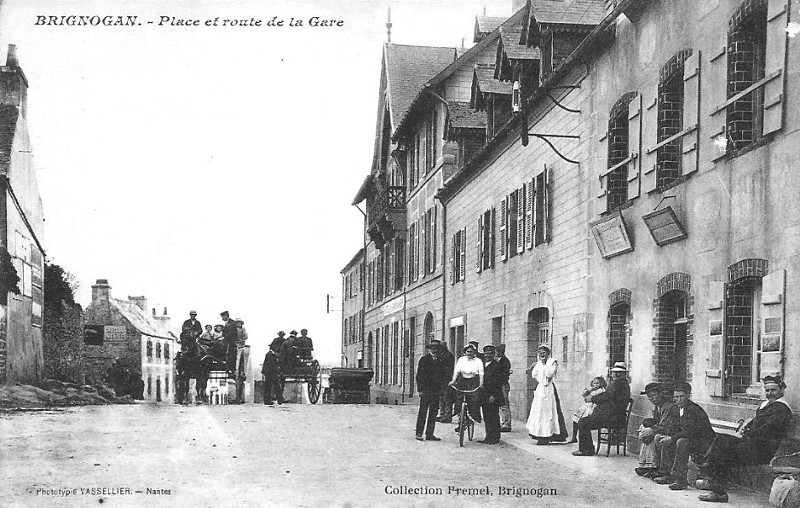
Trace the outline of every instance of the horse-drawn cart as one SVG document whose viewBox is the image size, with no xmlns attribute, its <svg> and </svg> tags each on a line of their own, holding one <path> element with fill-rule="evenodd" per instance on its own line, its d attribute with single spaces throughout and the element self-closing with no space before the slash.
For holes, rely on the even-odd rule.
<svg viewBox="0 0 800 508">
<path fill-rule="evenodd" d="M 372 369 L 356 368 L 332 368 L 330 376 L 330 402 L 336 404 L 345 404 L 349 403 L 358 404 L 368 404 L 370 401 L 370 395 L 369 384 L 373 377 L 374 373 Z"/>
<path fill-rule="evenodd" d="M 311 404 L 316 404 L 319 400 L 322 387 L 322 370 L 318 361 L 312 357 L 311 352 L 301 352 L 296 358 L 292 358 L 281 365 L 281 386 L 283 387 L 287 381 L 294 382 L 306 382 L 308 399 Z"/>
</svg>

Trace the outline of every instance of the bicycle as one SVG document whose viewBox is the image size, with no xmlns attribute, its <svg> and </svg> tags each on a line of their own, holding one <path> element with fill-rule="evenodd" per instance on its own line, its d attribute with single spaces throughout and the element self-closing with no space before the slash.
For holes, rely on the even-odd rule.
<svg viewBox="0 0 800 508">
<path fill-rule="evenodd" d="M 474 423 L 467 413 L 467 395 L 469 394 L 476 393 L 480 388 L 480 387 L 470 390 L 463 390 L 453 387 L 456 393 L 461 395 L 461 407 L 459 413 L 459 422 L 458 426 L 459 442 L 459 446 L 463 447 L 465 431 L 469 440 L 472 441 L 474 436 Z"/>
</svg>

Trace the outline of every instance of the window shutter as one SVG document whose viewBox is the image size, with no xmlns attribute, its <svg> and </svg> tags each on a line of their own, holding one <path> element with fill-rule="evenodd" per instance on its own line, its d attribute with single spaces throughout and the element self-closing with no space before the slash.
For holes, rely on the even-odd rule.
<svg viewBox="0 0 800 508">
<path fill-rule="evenodd" d="M 707 385 L 712 396 L 719 397 L 724 397 L 724 378 L 723 373 L 725 369 L 724 361 L 725 357 L 724 348 L 725 326 L 725 307 L 724 302 L 727 286 L 723 281 L 709 281 L 708 302 L 709 321 L 720 323 L 721 329 L 713 331 L 720 333 L 712 334 L 711 324 L 709 324 L 709 361 L 705 372 Z"/>
<path fill-rule="evenodd" d="M 596 197 L 597 215 L 604 213 L 607 209 L 608 204 L 606 179 L 604 175 L 608 166 L 608 119 L 606 115 L 602 114 L 598 114 L 598 122 L 597 131 L 600 136 L 596 145 L 595 174 L 598 175 L 598 183 L 596 189 Z"/>
<path fill-rule="evenodd" d="M 455 258 L 457 255 L 457 234 L 453 234 L 451 241 L 451 250 L 449 259 L 450 269 L 450 283 L 453 284 L 456 282 L 456 271 Z"/>
<path fill-rule="evenodd" d="M 501 201 L 500 220 L 499 228 L 500 234 L 500 259 L 503 261 L 507 260 L 508 254 L 508 233 L 507 229 L 508 217 L 508 197 L 506 197 Z"/>
<path fill-rule="evenodd" d="M 641 166 L 640 162 L 641 142 L 642 108 L 642 98 L 641 94 L 637 94 L 631 101 L 628 106 L 629 138 L 629 153 L 631 157 L 631 161 L 628 165 L 628 200 L 634 199 L 640 195 L 640 172 Z"/>
<path fill-rule="evenodd" d="M 656 169 L 657 159 L 657 150 L 654 148 L 658 141 L 658 82 L 648 87 L 648 92 L 643 96 L 642 113 L 642 138 L 641 136 L 642 147 L 640 167 L 641 177 L 641 191 L 647 193 L 656 190 L 657 186 L 657 173 Z"/>
<path fill-rule="evenodd" d="M 532 178 L 531 181 L 525 184 L 526 190 L 525 231 L 525 248 L 530 249 L 533 247 L 533 236 L 534 226 L 535 210 L 534 206 L 535 202 L 535 178 Z"/>
<path fill-rule="evenodd" d="M 523 253 L 525 248 L 525 224 L 526 206 L 525 185 L 515 191 L 517 194 L 517 225 L 516 246 L 513 247 L 516 249 L 517 255 Z"/>
<path fill-rule="evenodd" d="M 483 234 L 484 228 L 483 219 L 484 217 L 482 213 L 478 217 L 476 232 L 476 272 L 479 273 L 482 271 L 483 261 Z"/>
<path fill-rule="evenodd" d="M 682 162 L 681 166 L 683 175 L 689 175 L 698 169 L 699 122 L 700 70 L 700 51 L 698 50 L 686 59 L 684 63 L 683 90 L 683 127 L 686 132 L 682 140 Z"/>
<path fill-rule="evenodd" d="M 467 231 L 466 227 L 461 230 L 461 238 L 460 245 L 461 247 L 459 253 L 460 257 L 459 270 L 459 280 L 463 281 L 465 278 L 466 254 L 466 237 Z"/>
<path fill-rule="evenodd" d="M 543 198 L 543 238 L 545 243 L 549 242 L 551 238 L 551 230 L 552 226 L 551 221 L 551 171 L 549 167 L 545 165 L 544 174 L 544 186 L 542 194 Z"/>
<path fill-rule="evenodd" d="M 726 129 L 726 108 L 715 111 L 720 105 L 725 103 L 727 99 L 727 34 L 723 32 L 714 49 L 709 56 L 709 64 L 706 68 L 708 72 L 704 72 L 704 88 L 707 92 L 709 99 L 701 109 L 707 111 L 707 116 L 704 120 L 702 143 L 708 146 L 708 151 L 701 147 L 700 151 L 705 154 L 701 164 L 704 170 L 713 168 L 715 161 L 726 155 L 728 140 Z"/>
<path fill-rule="evenodd" d="M 786 45 L 787 37 L 786 29 L 789 21 L 787 0 L 768 0 L 766 44 L 765 76 L 769 76 L 775 73 L 779 75 L 765 84 L 764 93 L 764 112 L 762 134 L 766 135 L 782 128 L 785 79 Z"/>
<path fill-rule="evenodd" d="M 414 224 L 410 224 L 408 229 L 407 240 L 406 254 L 407 262 L 407 281 L 409 285 L 413 280 L 413 244 L 414 228 Z"/>
<path fill-rule="evenodd" d="M 495 231 L 496 221 L 495 217 L 496 213 L 494 207 L 492 207 L 490 215 L 490 228 L 489 237 L 490 245 L 489 252 L 490 258 L 489 262 L 491 267 L 493 268 L 495 264 Z"/>
<path fill-rule="evenodd" d="M 414 250 L 414 279 L 415 281 L 419 279 L 420 253 L 420 242 L 419 231 L 421 224 L 419 219 L 416 223 L 415 234 L 414 243 L 415 241 Z"/>
<path fill-rule="evenodd" d="M 785 280 L 785 270 L 779 270 L 762 277 L 761 313 L 762 329 L 761 337 L 760 376 L 762 378 L 768 375 L 783 375 L 783 353 L 785 336 L 784 332 Z"/>
<path fill-rule="evenodd" d="M 396 248 L 394 242 L 391 242 L 389 249 L 389 255 L 387 261 L 387 266 L 385 267 L 386 277 L 385 288 L 386 286 L 386 294 L 392 294 L 394 291 L 394 272 L 396 255 L 395 252 Z"/>
<path fill-rule="evenodd" d="M 421 265 L 422 268 L 421 273 L 421 277 L 426 277 L 429 265 L 429 252 L 427 248 L 428 247 L 427 228 L 427 217 L 425 213 L 423 213 L 420 219 L 420 236 L 421 256 L 422 260 Z"/>
<path fill-rule="evenodd" d="M 438 239 L 437 234 L 437 207 L 434 205 L 431 216 L 431 223 L 430 227 L 431 235 L 431 273 L 435 272 L 437 264 L 437 243 Z"/>
</svg>

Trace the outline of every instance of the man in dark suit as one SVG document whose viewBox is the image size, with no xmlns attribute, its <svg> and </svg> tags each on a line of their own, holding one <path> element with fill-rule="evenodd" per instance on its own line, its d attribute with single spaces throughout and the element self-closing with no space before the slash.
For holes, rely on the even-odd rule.
<svg viewBox="0 0 800 508">
<path fill-rule="evenodd" d="M 193 338 L 196 339 L 203 333 L 203 328 L 200 322 L 196 319 L 197 313 L 195 310 L 191 310 L 189 314 L 190 318 L 184 321 L 181 330 L 189 330 L 191 333 Z"/>
<path fill-rule="evenodd" d="M 788 431 L 792 420 L 792 412 L 783 398 L 786 386 L 780 376 L 768 376 L 763 379 L 763 383 L 766 399 L 757 410 L 755 418 L 740 431 L 738 436 L 718 435 L 709 454 L 706 468 L 711 477 L 709 484 L 711 492 L 700 496 L 700 500 L 710 502 L 728 502 L 727 487 L 728 475 L 731 468 L 747 465 L 766 464 L 770 462 Z"/>
<path fill-rule="evenodd" d="M 280 373 L 278 361 L 278 348 L 271 346 L 265 356 L 261 371 L 264 378 L 264 404 L 269 405 L 273 405 L 273 399 L 276 398 L 279 405 L 285 402 L 281 388 L 280 377 Z"/>
<path fill-rule="evenodd" d="M 226 356 L 226 368 L 230 373 L 234 373 L 236 365 L 236 359 L 238 335 L 238 328 L 235 321 L 231 319 L 228 311 L 223 311 L 220 315 L 224 323 L 224 327 L 222 333 L 222 339 L 225 346 Z"/>
<path fill-rule="evenodd" d="M 431 343 L 425 346 L 429 353 L 419 359 L 416 375 L 417 390 L 420 396 L 420 404 L 417 417 L 415 438 L 419 441 L 423 441 L 423 431 L 425 431 L 425 439 L 429 441 L 437 441 L 441 440 L 434 435 L 437 409 L 443 383 L 443 371 L 441 362 L 438 356 L 439 346 L 435 343 Z"/>
<path fill-rule="evenodd" d="M 511 432 L 511 417 L 509 397 L 510 389 L 509 379 L 511 372 L 511 366 L 510 361 L 505 355 L 506 344 L 497 344 L 495 351 L 495 356 L 497 360 L 501 374 L 505 379 L 503 386 L 503 403 L 501 403 L 499 412 L 500 414 L 501 432 Z"/>
<path fill-rule="evenodd" d="M 594 444 L 591 433 L 593 429 L 616 427 L 624 424 L 625 420 L 628 401 L 630 397 L 630 388 L 627 376 L 627 368 L 625 362 L 616 362 L 611 370 L 611 380 L 605 392 L 592 397 L 592 401 L 597 405 L 592 414 L 580 419 L 577 425 L 579 441 L 579 449 L 572 454 L 576 456 L 591 456 L 595 454 Z"/>
<path fill-rule="evenodd" d="M 652 479 L 655 483 L 669 485 L 670 490 L 683 490 L 687 488 L 687 481 L 688 463 L 690 455 L 700 455 L 705 454 L 714 438 L 715 434 L 705 411 L 698 405 L 691 401 L 691 394 L 692 386 L 688 383 L 683 382 L 674 384 L 673 391 L 673 399 L 674 405 L 668 411 L 668 421 L 664 433 L 655 436 L 656 450 L 660 455 L 659 466 L 660 475 Z"/>
<path fill-rule="evenodd" d="M 437 421 L 444 423 L 452 423 L 452 410 L 454 401 L 451 395 L 451 391 L 448 389 L 447 384 L 452 377 L 455 365 L 455 357 L 449 350 L 445 342 L 431 341 L 440 345 L 440 352 L 439 357 L 441 361 L 443 373 L 442 382 L 442 388 L 439 403 L 439 414 Z"/>
<path fill-rule="evenodd" d="M 285 332 L 283 331 L 279 331 L 277 335 L 278 336 L 274 338 L 270 344 L 270 348 L 277 347 L 276 352 L 280 352 L 282 344 L 285 342 Z"/>
<path fill-rule="evenodd" d="M 483 441 L 477 441 L 484 444 L 496 444 L 500 442 L 501 428 L 499 410 L 501 405 L 504 401 L 503 390 L 503 386 L 508 380 L 508 374 L 502 367 L 495 357 L 495 347 L 492 345 L 487 345 L 483 347 L 484 359 L 484 391 L 482 407 L 482 411 L 484 419 L 486 436 Z"/>
</svg>

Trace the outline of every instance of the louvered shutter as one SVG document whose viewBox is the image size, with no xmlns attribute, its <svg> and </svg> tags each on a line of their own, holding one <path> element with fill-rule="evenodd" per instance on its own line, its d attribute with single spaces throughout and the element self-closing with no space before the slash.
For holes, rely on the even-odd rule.
<svg viewBox="0 0 800 508">
<path fill-rule="evenodd" d="M 467 231 L 466 227 L 461 230 L 460 249 L 459 253 L 460 257 L 459 270 L 459 280 L 465 280 L 466 254 L 466 245 Z"/>
<path fill-rule="evenodd" d="M 514 246 L 518 255 L 524 252 L 525 244 L 525 220 L 526 210 L 525 187 L 524 185 L 515 191 L 517 194 L 517 223 L 516 246 Z"/>
<path fill-rule="evenodd" d="M 490 246 L 489 250 L 490 260 L 489 262 L 491 267 L 493 268 L 495 264 L 495 258 L 496 254 L 495 247 L 495 234 L 496 220 L 495 216 L 496 214 L 495 209 L 496 208 L 492 207 L 490 215 L 490 227 L 489 238 Z"/>
<path fill-rule="evenodd" d="M 450 283 L 453 284 L 456 282 L 456 266 L 455 261 L 457 254 L 457 240 L 458 234 L 453 234 L 451 240 L 451 250 L 449 259 L 450 269 Z"/>
<path fill-rule="evenodd" d="M 657 159 L 657 151 L 655 148 L 658 142 L 658 82 L 648 87 L 642 98 L 643 103 L 642 108 L 642 147 L 640 167 L 641 177 L 641 189 L 644 194 L 656 190 L 657 186 L 657 173 L 656 169 Z"/>
<path fill-rule="evenodd" d="M 762 277 L 761 315 L 762 327 L 761 333 L 760 378 L 770 375 L 783 375 L 783 356 L 785 337 L 784 329 L 785 323 L 785 270 L 779 270 Z"/>
<path fill-rule="evenodd" d="M 430 273 L 434 273 L 437 265 L 436 253 L 437 251 L 436 245 L 437 245 L 437 233 L 436 221 L 437 209 L 435 204 L 431 210 L 429 232 L 430 230 L 431 261 Z"/>
<path fill-rule="evenodd" d="M 683 128 L 685 133 L 682 139 L 682 160 L 681 167 L 683 175 L 689 175 L 697 170 L 699 162 L 698 156 L 699 138 L 699 119 L 700 111 L 699 107 L 700 85 L 700 50 L 696 52 L 687 58 L 684 63 L 683 90 Z"/>
<path fill-rule="evenodd" d="M 386 280 L 385 284 L 386 290 L 386 294 L 392 294 L 394 291 L 394 273 L 396 256 L 395 252 L 396 250 L 396 246 L 395 242 L 391 242 L 389 249 L 389 255 L 387 261 L 387 265 L 385 269 L 386 275 Z"/>
<path fill-rule="evenodd" d="M 413 280 L 413 244 L 414 228 L 414 224 L 410 224 L 408 228 L 407 241 L 406 256 L 407 260 L 407 283 L 410 284 Z"/>
<path fill-rule="evenodd" d="M 640 193 L 640 156 L 641 149 L 642 99 L 641 94 L 637 94 L 630 102 L 628 106 L 628 133 L 629 153 L 631 160 L 628 165 L 628 200 L 638 197 Z"/>
<path fill-rule="evenodd" d="M 603 213 L 607 210 L 608 202 L 607 183 L 604 174 L 608 167 L 608 120 L 606 115 L 598 113 L 598 122 L 597 131 L 599 135 L 595 146 L 596 150 L 595 165 L 595 173 L 598 177 L 597 184 L 595 188 L 596 202 L 596 214 L 599 215 Z"/>
<path fill-rule="evenodd" d="M 788 0 L 768 0 L 765 71 L 765 78 L 778 73 L 775 78 L 766 83 L 764 89 L 764 112 L 762 134 L 766 135 L 782 128 L 785 81 L 786 46 L 787 36 L 786 30 L 789 20 Z"/>
<path fill-rule="evenodd" d="M 420 252 L 420 239 L 419 234 L 420 224 L 420 220 L 416 221 L 414 244 L 414 280 L 419 280 Z M 424 218 L 422 221 L 424 222 Z"/>
<path fill-rule="evenodd" d="M 425 277 L 427 274 L 429 260 L 428 259 L 429 254 L 427 248 L 428 244 L 427 231 L 427 225 L 428 221 L 425 213 L 423 213 L 419 221 L 420 227 L 420 232 L 421 260 L 422 258 L 421 267 L 421 277 Z"/>
<path fill-rule="evenodd" d="M 508 197 L 506 197 L 501 201 L 500 220 L 499 226 L 500 238 L 499 246 L 500 252 L 500 259 L 503 261 L 507 260 L 508 256 L 508 233 L 507 229 L 508 215 Z"/>
<path fill-rule="evenodd" d="M 709 64 L 703 78 L 704 82 L 704 88 L 707 92 L 709 99 L 701 109 L 701 114 L 704 110 L 707 114 L 703 119 L 705 124 L 702 129 L 704 133 L 701 138 L 701 144 L 710 147 L 706 152 L 701 145 L 700 151 L 704 154 L 700 164 L 704 170 L 713 169 L 715 161 L 727 154 L 726 107 L 718 110 L 719 106 L 725 103 L 727 99 L 727 36 L 726 32 L 720 32 L 718 41 L 709 57 Z"/>
<path fill-rule="evenodd" d="M 427 169 L 428 148 L 427 129 L 427 123 L 424 123 L 419 135 L 420 137 L 419 149 L 420 151 L 420 163 L 419 172 L 421 179 L 426 175 Z"/>
<path fill-rule="evenodd" d="M 549 167 L 545 165 L 544 174 L 544 182 L 542 194 L 543 204 L 543 241 L 546 243 L 550 241 L 551 237 L 551 230 L 552 226 L 551 221 L 551 172 Z"/>
<path fill-rule="evenodd" d="M 478 217 L 476 232 L 476 272 L 479 273 L 482 271 L 483 263 L 483 238 L 484 226 L 483 221 L 484 217 L 482 213 Z"/>
<path fill-rule="evenodd" d="M 535 210 L 534 206 L 535 200 L 535 178 L 532 178 L 531 181 L 525 184 L 526 189 L 525 194 L 526 199 L 525 222 L 525 248 L 530 249 L 533 247 L 533 236 L 534 228 Z"/>
</svg>

